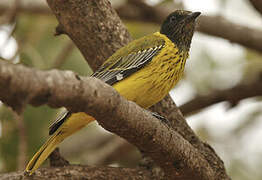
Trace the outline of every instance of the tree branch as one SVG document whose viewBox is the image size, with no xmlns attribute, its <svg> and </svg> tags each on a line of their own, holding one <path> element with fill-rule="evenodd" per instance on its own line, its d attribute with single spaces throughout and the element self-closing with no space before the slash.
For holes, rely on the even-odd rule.
<svg viewBox="0 0 262 180">
<path fill-rule="evenodd" d="M 192 145 L 176 132 L 155 118 L 149 113 L 135 104 L 124 99 L 110 86 L 95 78 L 85 77 L 80 77 L 70 71 L 64 72 L 56 70 L 48 71 L 39 71 L 25 67 L 21 65 L 14 65 L 4 62 L 0 62 L 0 99 L 6 104 L 19 110 L 20 106 L 27 103 L 34 105 L 38 105 L 47 104 L 52 107 L 58 108 L 64 106 L 69 110 L 73 112 L 85 112 L 95 117 L 101 126 L 110 131 L 115 133 L 124 138 L 136 146 L 147 155 L 154 159 L 156 163 L 160 165 L 168 177 L 176 177 L 179 179 L 200 179 L 205 180 L 215 179 L 213 170 L 208 163 L 198 151 Z"/>
<path fill-rule="evenodd" d="M 201 16 L 198 30 L 203 33 L 214 36 L 221 37 L 230 41 L 230 42 L 237 43 L 246 47 L 249 48 L 253 49 L 259 52 L 262 52 L 262 30 L 252 28 L 245 26 L 240 25 L 230 22 L 224 18 L 219 16 Z"/>
<path fill-rule="evenodd" d="M 59 53 L 56 57 L 55 56 L 54 62 L 52 66 L 52 68 L 58 68 L 62 66 L 67 59 L 67 57 L 69 57 L 72 53 L 75 47 L 73 43 L 72 42 L 68 42 Z"/>
<path fill-rule="evenodd" d="M 18 170 L 23 170 L 27 162 L 26 155 L 28 147 L 28 144 L 26 136 L 27 135 L 26 130 L 25 122 L 23 117 L 22 114 L 23 113 L 19 114 L 14 111 L 12 111 L 14 118 L 17 124 L 19 141 L 18 148 L 18 153 L 19 151 L 17 163 L 18 165 Z"/>
<path fill-rule="evenodd" d="M 18 13 L 24 13 L 36 15 L 52 15 L 52 11 L 44 4 L 37 3 L 37 1 L 33 1 L 29 3 L 25 4 L 23 1 L 24 0 L 19 0 L 22 1 L 21 3 L 17 9 L 16 9 Z M 6 2 L 8 1 L 1 1 L 0 4 L 0 15 L 2 15 L 8 12 L 11 8 L 11 6 Z"/>
<path fill-rule="evenodd" d="M 188 124 L 180 111 L 177 107 L 175 103 L 173 102 L 169 96 L 166 96 L 162 101 L 150 108 L 152 110 L 156 112 L 158 112 L 165 117 L 167 117 L 170 123 L 172 123 L 169 125 L 185 139 L 196 148 L 209 163 L 216 175 L 215 176 L 217 180 L 224 179 L 231 179 L 227 176 L 226 171 L 223 162 L 215 152 L 215 151 L 210 145 L 206 143 L 201 141 L 195 134 Z"/>
<path fill-rule="evenodd" d="M 262 1 L 260 0 L 250 0 L 250 2 L 255 9 L 262 15 Z"/>
<path fill-rule="evenodd" d="M 235 106 L 241 100 L 247 98 L 258 96 L 262 96 L 262 78 L 259 78 L 258 80 L 250 84 L 241 84 L 234 87 L 230 89 L 212 92 L 211 94 L 204 96 L 198 96 L 193 99 L 190 101 L 184 104 L 179 107 L 183 114 L 186 115 L 202 109 L 208 106 L 224 101 L 228 101 L 231 105 L 231 106 Z"/>
<path fill-rule="evenodd" d="M 54 180 L 67 179 L 76 179 L 99 180 L 117 179 L 126 180 L 162 180 L 165 178 L 156 172 L 152 172 L 148 170 L 141 168 L 134 169 L 128 168 L 101 167 L 93 167 L 74 165 L 62 167 L 56 168 L 52 167 L 48 168 L 42 168 L 36 171 L 35 176 L 24 176 L 22 171 L 15 172 L 6 174 L 0 174 L 1 180 L 21 180 L 21 179 L 25 180 L 29 180 L 50 179 Z"/>
</svg>

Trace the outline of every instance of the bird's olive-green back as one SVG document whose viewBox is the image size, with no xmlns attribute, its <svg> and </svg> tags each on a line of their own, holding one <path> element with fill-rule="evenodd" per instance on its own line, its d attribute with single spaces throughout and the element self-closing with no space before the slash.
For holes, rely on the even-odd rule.
<svg viewBox="0 0 262 180">
<path fill-rule="evenodd" d="M 151 35 L 148 35 L 133 41 L 132 42 L 116 51 L 113 55 L 106 60 L 100 68 L 106 69 L 112 66 L 122 57 L 124 57 L 132 53 L 134 53 L 145 50 L 146 49 L 153 48 L 165 44 L 165 40 L 162 38 L 153 34 L 149 34 Z"/>
</svg>

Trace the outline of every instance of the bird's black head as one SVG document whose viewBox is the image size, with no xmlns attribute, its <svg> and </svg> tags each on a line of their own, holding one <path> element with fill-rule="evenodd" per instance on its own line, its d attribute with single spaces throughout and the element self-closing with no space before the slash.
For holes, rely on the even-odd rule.
<svg viewBox="0 0 262 180">
<path fill-rule="evenodd" d="M 193 12 L 182 10 L 178 10 L 172 13 L 166 18 L 161 27 L 160 33 L 164 34 L 182 50 L 185 49 L 185 50 L 189 50 L 191 42 L 195 27 L 195 19 L 202 13 L 198 12 Z"/>
</svg>

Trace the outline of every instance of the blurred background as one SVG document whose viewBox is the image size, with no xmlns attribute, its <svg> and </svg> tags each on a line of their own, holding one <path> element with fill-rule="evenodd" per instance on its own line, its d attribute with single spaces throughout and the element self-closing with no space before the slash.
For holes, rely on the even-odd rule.
<svg viewBox="0 0 262 180">
<path fill-rule="evenodd" d="M 44 0 L 0 0 L 0 58 L 14 63 L 18 63 L 44 70 L 57 69 L 74 71 L 84 76 L 90 75 L 92 71 L 78 50 L 67 36 L 53 37 L 57 21 Z M 186 111 L 184 114 L 189 124 L 202 139 L 210 144 L 224 161 L 227 170 L 232 179 L 245 180 L 249 179 L 256 180 L 262 179 L 262 173 L 260 169 L 262 165 L 262 104 L 261 97 L 255 97 L 256 94 L 233 100 L 227 97 L 203 108 L 197 108 L 193 111 Z M 190 55 L 187 63 L 183 80 L 172 90 L 171 95 L 178 106 L 182 107 L 198 98 L 207 97 L 211 98 L 229 91 L 233 88 L 237 93 L 242 92 L 240 86 L 249 87 L 249 84 L 261 84 L 262 58 L 262 51 L 245 47 L 237 43 L 231 43 L 229 39 L 212 36 L 197 31 L 193 38 Z M 146 18 L 133 17 L 122 9 L 139 8 L 141 12 L 157 9 L 165 10 L 184 9 L 194 11 L 200 11 L 205 16 L 223 17 L 225 21 L 241 27 L 262 31 L 262 14 L 251 4 L 251 0 L 174 0 L 150 0 L 142 1 L 142 6 L 138 0 L 112 0 L 112 4 L 119 14 L 134 39 L 159 30 L 158 20 L 152 19 L 153 15 Z M 0 108 L 0 173 L 24 169 L 26 163 L 48 137 L 48 127 L 58 115 L 61 109 L 52 109 L 46 106 L 34 107 L 29 105 L 25 108 L 23 116 L 18 116 L 8 107 L 1 103 Z M 95 165 L 106 165 L 131 167 L 136 165 L 141 157 L 138 151 L 124 140 L 104 130 L 94 122 L 72 137 L 68 138 L 60 147 L 61 154 L 71 163 Z M 216 31 L 224 31 L 219 27 Z M 251 91 L 256 91 L 253 85 Z"/>
</svg>

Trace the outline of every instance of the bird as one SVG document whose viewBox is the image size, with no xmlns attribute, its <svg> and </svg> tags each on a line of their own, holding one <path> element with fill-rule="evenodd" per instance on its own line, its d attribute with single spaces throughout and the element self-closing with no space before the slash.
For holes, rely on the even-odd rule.
<svg viewBox="0 0 262 180">
<path fill-rule="evenodd" d="M 129 100 L 134 102 L 141 107 L 146 109 L 163 99 L 182 77 L 186 61 L 189 55 L 190 47 L 196 24 L 196 19 L 202 13 L 183 10 L 176 10 L 167 16 L 163 22 L 159 31 L 145 36 L 131 42 L 118 50 L 104 62 L 98 70 L 94 72 L 91 76 L 99 79 L 110 85 L 122 96 Z M 64 111 L 58 118 L 49 128 L 49 133 L 50 137 L 31 159 L 26 167 L 25 172 L 31 175 L 48 157 L 55 148 L 66 138 L 84 127 L 91 122 L 96 120 L 95 118 L 83 112 L 73 113 L 69 111 Z"/>
</svg>

